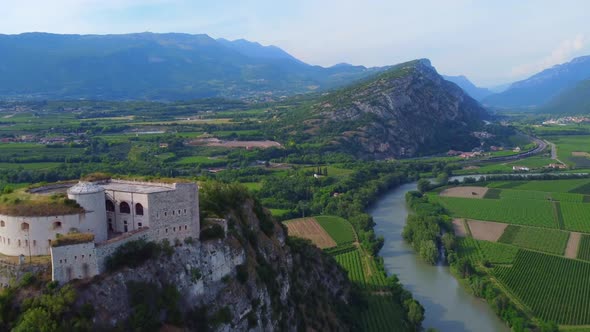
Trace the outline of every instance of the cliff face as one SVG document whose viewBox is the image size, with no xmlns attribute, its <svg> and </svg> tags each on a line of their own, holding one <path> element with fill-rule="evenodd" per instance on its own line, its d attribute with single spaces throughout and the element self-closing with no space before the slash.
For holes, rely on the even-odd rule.
<svg viewBox="0 0 590 332">
<path fill-rule="evenodd" d="M 302 120 L 303 126 L 290 125 L 286 129 L 312 140 L 324 139 L 324 143 L 335 145 L 338 149 L 353 153 L 361 157 L 378 158 L 388 158 L 411 157 L 445 151 L 451 148 L 458 149 L 471 149 L 479 143 L 470 133 L 481 125 L 486 112 L 480 105 L 456 85 L 443 79 L 430 64 L 429 60 L 417 60 L 398 65 L 373 79 L 327 95 L 319 102 L 310 107 Z"/>
<path fill-rule="evenodd" d="M 230 213 L 226 216 L 230 223 L 230 229 L 226 238 L 176 245 L 170 255 L 162 255 L 134 269 L 126 268 L 99 277 L 90 282 L 78 285 L 78 304 L 91 303 L 95 309 L 94 323 L 96 328 L 133 327 L 145 316 L 159 324 L 164 322 L 194 330 L 204 330 L 211 329 L 220 331 L 243 330 L 267 331 L 308 329 L 345 331 L 349 329 L 341 319 L 339 311 L 348 304 L 350 285 L 343 271 L 317 248 L 299 242 L 289 246 L 285 231 L 280 224 L 276 223 L 250 200 L 246 200 L 239 211 Z M 166 289 L 175 288 L 179 296 L 166 296 Z M 156 309 L 152 308 L 162 298 L 174 303 L 165 303 Z M 266 222 L 265 233 L 260 228 L 261 219 Z M 156 299 L 150 300 L 152 290 L 156 295 Z M 176 306 L 173 310 L 162 310 L 171 306 Z M 145 312 L 157 312 L 156 317 Z"/>
</svg>

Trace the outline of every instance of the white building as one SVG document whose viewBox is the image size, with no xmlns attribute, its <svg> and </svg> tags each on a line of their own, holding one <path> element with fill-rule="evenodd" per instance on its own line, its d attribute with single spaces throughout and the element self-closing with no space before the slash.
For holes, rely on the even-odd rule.
<svg viewBox="0 0 590 332">
<path fill-rule="evenodd" d="M 20 256 L 52 255 L 53 280 L 63 281 L 92 276 L 104 271 L 104 260 L 124 243 L 141 238 L 151 241 L 167 239 L 172 243 L 177 240 L 181 241 L 190 237 L 198 240 L 200 231 L 198 199 L 198 186 L 194 183 L 157 183 L 120 180 L 106 180 L 97 182 L 80 182 L 67 188 L 67 197 L 75 201 L 84 209 L 80 213 L 65 215 L 38 215 L 34 216 L 0 215 L 0 253 L 12 256 Z M 69 233 L 87 233 L 93 235 L 93 241 L 56 247 L 51 244 L 60 236 Z M 65 188 L 61 186 L 50 186 L 34 190 L 40 195 L 54 193 Z"/>
</svg>

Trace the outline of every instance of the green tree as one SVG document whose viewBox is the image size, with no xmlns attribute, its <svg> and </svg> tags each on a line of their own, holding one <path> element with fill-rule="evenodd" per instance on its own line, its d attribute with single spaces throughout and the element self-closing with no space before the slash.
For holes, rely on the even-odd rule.
<svg viewBox="0 0 590 332">
<path fill-rule="evenodd" d="M 442 237 L 442 243 L 444 247 L 447 251 L 454 250 L 456 249 L 456 240 L 455 236 L 451 233 L 447 232 Z"/>
<path fill-rule="evenodd" d="M 430 240 L 426 240 L 421 242 L 420 247 L 420 256 L 427 262 L 434 265 L 438 260 L 438 250 L 434 241 Z"/>
<path fill-rule="evenodd" d="M 417 188 L 422 194 L 430 189 L 430 181 L 426 179 L 420 179 L 417 183 Z"/>
<path fill-rule="evenodd" d="M 58 330 L 57 326 L 57 322 L 54 321 L 49 313 L 43 308 L 38 307 L 26 311 L 18 325 L 11 331 L 16 332 L 53 332 Z"/>
<path fill-rule="evenodd" d="M 416 326 L 420 326 L 424 318 L 424 309 L 416 300 L 412 299 L 409 299 L 404 303 L 407 309 L 408 315 L 408 319 L 412 325 Z"/>
</svg>

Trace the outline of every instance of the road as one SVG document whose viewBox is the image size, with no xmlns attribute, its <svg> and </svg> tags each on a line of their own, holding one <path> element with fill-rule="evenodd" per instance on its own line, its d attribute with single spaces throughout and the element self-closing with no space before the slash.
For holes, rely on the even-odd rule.
<svg viewBox="0 0 590 332">
<path fill-rule="evenodd" d="M 535 137 L 529 136 L 533 142 L 535 142 L 537 146 L 533 149 L 528 151 L 513 155 L 507 156 L 494 157 L 483 160 L 480 160 L 480 162 L 483 161 L 487 162 L 508 161 L 516 160 L 528 157 L 539 153 L 544 150 L 547 146 L 548 142 Z M 552 146 L 552 151 L 554 150 Z"/>
</svg>

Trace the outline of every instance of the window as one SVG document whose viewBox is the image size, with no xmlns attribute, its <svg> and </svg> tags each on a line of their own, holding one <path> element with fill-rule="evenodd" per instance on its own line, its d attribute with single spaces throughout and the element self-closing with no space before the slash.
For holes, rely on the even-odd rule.
<svg viewBox="0 0 590 332">
<path fill-rule="evenodd" d="M 136 215 L 144 215 L 144 210 L 142 204 L 138 203 L 135 206 L 135 211 Z"/>
<path fill-rule="evenodd" d="M 176 231 L 176 227 L 173 227 L 173 231 Z"/>
<path fill-rule="evenodd" d="M 33 240 L 33 245 L 35 248 L 36 244 L 36 240 Z"/>
<path fill-rule="evenodd" d="M 25 246 L 28 247 L 28 240 L 25 240 Z"/>
<path fill-rule="evenodd" d="M 167 212 L 164 212 L 164 216 L 167 216 Z"/>
<path fill-rule="evenodd" d="M 24 221 L 21 225 L 21 230 L 23 230 L 28 231 L 29 229 L 29 224 L 25 222 Z"/>
<path fill-rule="evenodd" d="M 55 221 L 53 224 L 53 228 L 54 230 L 61 229 L 62 227 L 62 223 L 59 221 Z"/>
<path fill-rule="evenodd" d="M 172 213 L 172 215 L 175 215 L 175 210 L 173 210 Z"/>
<path fill-rule="evenodd" d="M 4 220 L 0 220 L 0 227 L 5 227 L 5 221 Z"/>
<path fill-rule="evenodd" d="M 187 212 L 186 208 L 185 210 L 184 208 L 184 214 L 188 213 Z"/>
<path fill-rule="evenodd" d="M 110 200 L 106 200 L 106 211 L 111 212 L 115 212 L 115 207 L 114 203 Z"/>
<path fill-rule="evenodd" d="M 18 243 L 19 248 L 21 245 L 21 241 L 19 238 Z"/>
<path fill-rule="evenodd" d="M 138 227 L 142 227 L 142 223 L 140 222 L 138 222 Z"/>
<path fill-rule="evenodd" d="M 123 201 L 120 205 L 120 213 L 129 214 L 130 214 L 130 207 L 128 203 L 124 202 Z"/>
<path fill-rule="evenodd" d="M 188 226 L 186 224 L 185 226 L 185 230 L 187 230 Z"/>
</svg>

